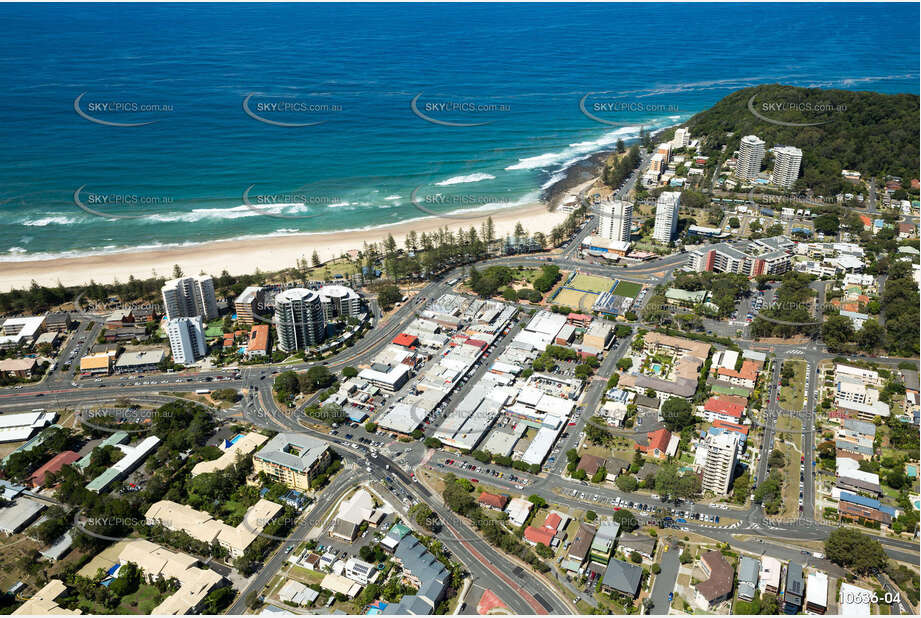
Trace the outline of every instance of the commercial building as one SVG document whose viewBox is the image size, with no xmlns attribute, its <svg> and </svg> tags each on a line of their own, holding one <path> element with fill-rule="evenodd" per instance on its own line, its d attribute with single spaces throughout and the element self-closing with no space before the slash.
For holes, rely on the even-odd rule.
<svg viewBox="0 0 921 618">
<path fill-rule="evenodd" d="M 359 374 L 359 378 L 379 388 L 388 392 L 395 392 L 404 386 L 410 377 L 412 368 L 411 366 L 403 363 L 393 363 L 387 364 L 377 363 L 373 363 L 370 368 L 363 369 Z"/>
<path fill-rule="evenodd" d="M 733 432 L 724 432 L 714 436 L 708 436 L 706 443 L 706 458 L 703 470 L 702 483 L 701 487 L 703 491 L 709 491 L 717 495 L 728 495 L 733 480 L 734 472 L 738 459 L 740 441 L 739 435 Z"/>
<path fill-rule="evenodd" d="M 325 443 L 303 434 L 293 433 L 278 433 L 253 457 L 255 473 L 264 472 L 271 478 L 293 489 L 300 490 L 309 490 L 311 481 L 327 467 L 331 460 L 330 450 Z"/>
<path fill-rule="evenodd" d="M 182 317 L 201 317 L 205 320 L 211 320 L 218 317 L 218 311 L 213 281 L 212 277 L 208 275 L 200 275 L 191 277 L 183 277 L 167 281 L 161 289 L 164 306 L 165 316 L 170 320 Z"/>
<path fill-rule="evenodd" d="M 45 330 L 45 316 L 35 316 L 31 317 L 12 317 L 5 320 L 0 327 L 0 349 L 4 349 L 13 348 L 19 346 L 31 346 L 39 335 Z"/>
<path fill-rule="evenodd" d="M 784 146 L 773 148 L 775 158 L 772 179 L 773 184 L 784 188 L 791 189 L 798 178 L 802 159 L 802 151 L 798 148 L 790 146 Z"/>
<path fill-rule="evenodd" d="M 735 177 L 743 181 L 749 181 L 757 178 L 765 152 L 765 142 L 754 135 L 749 135 L 742 138 L 740 143 L 739 154 L 734 173 Z"/>
<path fill-rule="evenodd" d="M 653 235 L 653 239 L 663 243 L 669 243 L 674 239 L 677 229 L 679 213 L 680 199 L 681 195 L 680 192 L 663 192 L 658 196 Z"/>
<path fill-rule="evenodd" d="M 265 300 L 266 294 L 266 288 L 259 286 L 248 286 L 234 301 L 234 307 L 236 314 L 236 319 L 239 324 L 248 325 L 252 325 L 258 320 L 265 323 L 266 304 Z"/>
<path fill-rule="evenodd" d="M 606 350 L 613 340 L 614 332 L 614 328 L 609 322 L 601 320 L 593 320 L 583 335 L 583 345 L 592 347 L 601 350 Z"/>
<path fill-rule="evenodd" d="M 633 206 L 631 202 L 622 200 L 613 200 L 601 203 L 597 207 L 599 215 L 597 233 L 599 237 L 618 242 L 630 242 L 632 219 L 632 212 Z"/>
<path fill-rule="evenodd" d="M 152 525 L 156 524 L 173 531 L 183 531 L 193 538 L 207 544 L 215 542 L 228 551 L 232 558 L 240 557 L 262 531 L 282 510 L 282 505 L 264 499 L 260 500 L 246 511 L 240 524 L 234 527 L 216 519 L 208 513 L 196 510 L 189 506 L 168 500 L 162 500 L 155 503 L 146 512 L 145 517 Z"/>
<path fill-rule="evenodd" d="M 206 355 L 207 349 L 203 324 L 201 316 L 193 317 L 180 317 L 167 320 L 166 330 L 171 346 L 173 361 L 178 364 L 191 365 Z"/>
<path fill-rule="evenodd" d="M 471 390 L 446 417 L 433 435 L 445 445 L 464 450 L 474 450 L 501 414 L 505 404 L 511 400 L 513 388 L 494 386 L 485 381 L 475 385 Z"/>
<path fill-rule="evenodd" d="M 37 410 L 32 412 L 0 415 L 0 442 L 18 442 L 29 440 L 35 432 L 52 424 L 57 417 L 57 413 Z"/>
<path fill-rule="evenodd" d="M 173 580 L 179 582 L 179 589 L 166 598 L 162 603 L 152 610 L 152 615 L 187 615 L 200 612 L 205 597 L 223 582 L 223 577 L 211 569 L 198 567 L 198 559 L 187 554 L 172 551 L 149 541 L 141 539 L 133 539 L 125 545 L 118 557 L 119 564 L 133 563 L 142 571 L 149 583 Z"/>
<path fill-rule="evenodd" d="M 274 321 L 278 336 L 278 344 L 281 351 L 290 352 L 316 345 L 325 338 L 325 320 L 323 307 L 319 294 L 314 291 L 302 288 L 292 288 L 279 294 L 275 298 L 275 312 Z"/>
<path fill-rule="evenodd" d="M 106 352 L 101 352 L 81 357 L 80 362 L 80 371 L 83 373 L 89 373 L 93 375 L 109 375 L 112 371 L 116 355 L 116 351 L 110 351 Z"/>
<path fill-rule="evenodd" d="M 48 331 L 62 333 L 66 332 L 70 329 L 74 322 L 68 312 L 50 312 L 45 315 L 44 328 Z"/>
<path fill-rule="evenodd" d="M 155 349 L 130 352 L 124 352 L 115 364 L 115 373 L 125 373 L 142 372 L 155 370 L 165 357 L 165 352 L 161 349 Z"/>
<path fill-rule="evenodd" d="M 385 513 L 375 506 L 374 499 L 367 490 L 360 488 L 346 500 L 341 503 L 331 530 L 330 535 L 351 543 L 358 536 L 361 525 L 365 522 L 376 527 L 385 518 Z"/>
</svg>

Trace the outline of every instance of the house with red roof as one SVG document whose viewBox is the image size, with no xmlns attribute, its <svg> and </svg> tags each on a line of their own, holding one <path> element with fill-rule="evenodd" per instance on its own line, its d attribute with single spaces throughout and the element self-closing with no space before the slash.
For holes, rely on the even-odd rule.
<svg viewBox="0 0 921 618">
<path fill-rule="evenodd" d="M 729 396 L 710 397 L 705 403 L 703 409 L 703 416 L 707 421 L 712 423 L 718 420 L 737 423 L 741 420 L 747 402 L 744 398 Z"/>
<path fill-rule="evenodd" d="M 488 508 L 500 511 L 503 511 L 509 500 L 508 496 L 494 494 L 483 491 L 478 498 L 478 503 Z"/>
<path fill-rule="evenodd" d="M 541 527 L 528 526 L 524 532 L 524 539 L 532 545 L 542 544 L 551 547 L 554 539 L 559 531 L 559 528 L 562 522 L 562 518 L 557 512 L 551 512 L 546 518 L 544 523 Z"/>
<path fill-rule="evenodd" d="M 636 443 L 635 449 L 640 451 L 646 455 L 660 459 L 664 459 L 669 456 L 674 456 L 677 452 L 678 445 L 680 441 L 680 437 L 672 434 L 669 430 L 663 428 L 647 434 L 646 439 L 647 444 Z"/>
<path fill-rule="evenodd" d="M 35 471 L 30 477 L 29 482 L 33 487 L 41 487 L 45 484 L 46 476 L 50 473 L 58 473 L 64 465 L 69 465 L 74 463 L 82 457 L 74 451 L 64 451 L 58 454 Z"/>
<path fill-rule="evenodd" d="M 872 221 L 869 216 L 864 215 L 860 215 L 859 217 L 862 223 L 864 231 L 871 231 L 872 227 Z"/>
<path fill-rule="evenodd" d="M 754 389 L 760 368 L 760 363 L 752 360 L 744 360 L 741 367 L 738 371 L 724 367 L 720 367 L 717 371 L 716 379 L 722 381 L 745 388 Z"/>
</svg>

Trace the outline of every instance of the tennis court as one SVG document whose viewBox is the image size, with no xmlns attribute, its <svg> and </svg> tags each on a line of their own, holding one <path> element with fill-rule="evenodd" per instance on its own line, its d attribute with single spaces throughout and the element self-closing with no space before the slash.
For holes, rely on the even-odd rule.
<svg viewBox="0 0 921 618">
<path fill-rule="evenodd" d="M 643 287 L 641 284 L 627 281 L 620 281 L 615 288 L 613 293 L 616 295 L 628 298 L 636 298 Z"/>
</svg>

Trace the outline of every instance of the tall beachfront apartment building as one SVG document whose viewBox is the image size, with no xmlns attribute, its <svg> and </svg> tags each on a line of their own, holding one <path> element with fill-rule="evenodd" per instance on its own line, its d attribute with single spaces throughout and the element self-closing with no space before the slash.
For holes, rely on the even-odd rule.
<svg viewBox="0 0 921 618">
<path fill-rule="evenodd" d="M 167 320 L 166 330 L 170 343 L 174 362 L 179 364 L 188 365 L 204 357 L 207 351 L 203 324 L 201 316 L 193 317 L 180 317 Z"/>
<path fill-rule="evenodd" d="M 168 319 L 200 316 L 206 320 L 210 320 L 218 317 L 218 311 L 213 281 L 212 277 L 208 275 L 201 275 L 192 277 L 183 277 L 167 281 L 161 289 L 165 314 Z"/>
<path fill-rule="evenodd" d="M 740 145 L 739 152 L 734 175 L 737 178 L 744 181 L 752 180 L 758 176 L 765 151 L 765 142 L 754 135 L 749 135 L 742 138 Z"/>
<path fill-rule="evenodd" d="M 326 322 L 323 305 L 320 295 L 315 291 L 302 288 L 292 288 L 278 294 L 275 298 L 275 313 L 274 322 L 278 336 L 278 348 L 285 352 L 290 352 L 318 344 L 325 338 L 325 332 Z"/>
<path fill-rule="evenodd" d="M 739 434 L 727 431 L 714 436 L 709 436 L 706 445 L 706 456 L 701 487 L 705 491 L 710 491 L 717 495 L 726 495 L 729 491 L 733 477 L 733 473 L 737 462 L 739 447 Z"/>
<path fill-rule="evenodd" d="M 628 201 L 615 200 L 602 203 L 598 206 L 599 213 L 599 219 L 597 232 L 599 236 L 610 240 L 622 242 L 629 242 L 632 222 L 632 203 Z"/>
<path fill-rule="evenodd" d="M 680 199 L 681 194 L 678 192 L 664 192 L 658 197 L 653 234 L 653 239 L 663 243 L 670 243 L 673 239 L 677 230 Z"/>
<path fill-rule="evenodd" d="M 772 176 L 772 181 L 776 186 L 791 189 L 798 178 L 802 159 L 802 151 L 798 148 L 790 146 L 774 147 L 774 168 Z"/>
</svg>

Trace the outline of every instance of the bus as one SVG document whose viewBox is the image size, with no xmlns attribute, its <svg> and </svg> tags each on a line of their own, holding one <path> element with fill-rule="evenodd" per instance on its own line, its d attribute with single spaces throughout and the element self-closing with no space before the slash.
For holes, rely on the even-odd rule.
<svg viewBox="0 0 921 618">
<path fill-rule="evenodd" d="M 459 281 L 461 279 L 457 278 L 454 278 L 446 282 L 446 285 L 451 286 L 452 286 L 456 285 Z"/>
<path fill-rule="evenodd" d="M 210 389 L 198 389 L 194 392 L 197 394 L 201 395 L 208 394 L 210 393 Z"/>
</svg>

